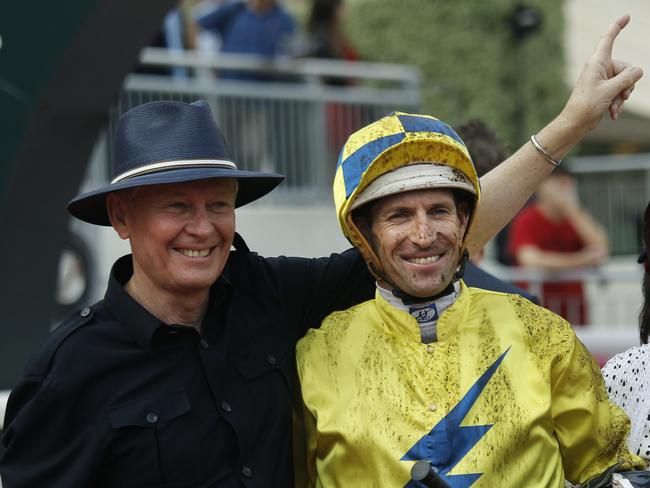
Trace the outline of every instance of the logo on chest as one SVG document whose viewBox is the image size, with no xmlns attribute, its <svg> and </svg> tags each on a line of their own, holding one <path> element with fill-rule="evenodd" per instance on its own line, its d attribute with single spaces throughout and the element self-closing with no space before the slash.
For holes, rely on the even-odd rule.
<svg viewBox="0 0 650 488">
<path fill-rule="evenodd" d="M 423 307 L 409 307 L 409 313 L 415 318 L 418 323 L 427 323 L 435 321 L 438 319 L 438 311 L 435 303 L 432 303 Z"/>
</svg>

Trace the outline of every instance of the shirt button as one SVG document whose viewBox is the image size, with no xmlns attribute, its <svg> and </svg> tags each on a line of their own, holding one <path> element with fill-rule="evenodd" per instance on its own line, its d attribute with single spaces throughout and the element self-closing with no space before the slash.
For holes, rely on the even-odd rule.
<svg viewBox="0 0 650 488">
<path fill-rule="evenodd" d="M 230 412 L 232 411 L 232 407 L 231 406 L 228 402 L 224 401 L 222 401 L 221 406 L 222 410 L 229 413 Z"/>
<path fill-rule="evenodd" d="M 247 466 L 243 466 L 241 469 L 241 472 L 244 477 L 248 478 L 252 478 L 253 476 L 253 472 L 251 468 Z"/>
<path fill-rule="evenodd" d="M 80 311 L 80 315 L 83 317 L 87 317 L 91 312 L 90 308 L 85 308 Z"/>
<path fill-rule="evenodd" d="M 269 354 L 266 356 L 266 360 L 269 365 L 275 365 L 277 362 L 275 355 Z"/>
<path fill-rule="evenodd" d="M 146 421 L 150 424 L 154 424 L 158 422 L 158 416 L 156 413 L 152 412 L 146 414 Z"/>
<path fill-rule="evenodd" d="M 205 339 L 201 339 L 200 344 L 201 348 L 205 350 L 207 350 L 209 348 L 209 344 L 208 343 Z"/>
<path fill-rule="evenodd" d="M 426 348 L 426 352 L 430 354 L 434 352 L 434 346 L 428 345 Z"/>
<path fill-rule="evenodd" d="M 432 412 L 436 411 L 437 407 L 437 405 L 432 403 L 428 406 L 428 410 Z"/>
</svg>

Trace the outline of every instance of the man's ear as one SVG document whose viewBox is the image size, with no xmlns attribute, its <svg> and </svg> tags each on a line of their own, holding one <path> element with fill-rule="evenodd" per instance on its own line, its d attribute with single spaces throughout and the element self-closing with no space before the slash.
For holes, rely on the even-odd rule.
<svg viewBox="0 0 650 488">
<path fill-rule="evenodd" d="M 106 202 L 108 215 L 112 226 L 120 237 L 121 239 L 129 239 L 129 233 L 127 221 L 128 202 L 126 196 L 117 192 L 108 194 Z"/>
</svg>

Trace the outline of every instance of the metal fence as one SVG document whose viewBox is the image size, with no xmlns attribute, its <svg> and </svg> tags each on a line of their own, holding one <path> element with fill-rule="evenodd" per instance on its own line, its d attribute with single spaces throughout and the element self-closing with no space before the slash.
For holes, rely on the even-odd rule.
<svg viewBox="0 0 650 488">
<path fill-rule="evenodd" d="M 209 102 L 238 163 L 243 169 L 277 171 L 287 176 L 285 183 L 271 195 L 271 200 L 299 197 L 325 201 L 330 199 L 330 186 L 340 149 L 348 135 L 362 126 L 394 110 L 420 111 L 420 72 L 412 66 L 302 58 L 277 58 L 272 60 L 249 55 L 218 54 L 209 56 L 197 52 L 147 48 L 141 53 L 142 66 L 162 68 L 171 72 L 171 68 L 182 67 L 187 75 L 182 77 L 133 74 L 127 78 L 119 101 L 110 114 L 109 132 L 121 113 L 139 104 L 154 100 L 167 99 L 191 101 L 201 98 Z M 567 164 L 578 177 L 580 197 L 585 206 L 608 231 L 614 255 L 638 253 L 640 245 L 640 223 L 643 210 L 650 197 L 650 155 L 602 156 L 572 158 Z M 263 77 L 265 81 L 220 79 L 217 72 L 224 71 Z M 111 149 L 109 140 L 107 157 Z"/>
<path fill-rule="evenodd" d="M 578 179 L 580 198 L 585 207 L 606 229 L 611 242 L 612 253 L 616 255 L 637 254 L 641 247 L 642 237 L 641 233 L 643 212 L 650 198 L 650 154 L 619 156 L 595 156 L 574 158 L 569 161 L 569 166 Z"/>
<path fill-rule="evenodd" d="M 561 314 L 574 325 L 587 325 L 608 330 L 615 334 L 614 330 L 623 327 L 635 327 L 642 300 L 641 287 L 643 272 L 641 265 L 635 265 L 633 257 L 629 257 L 629 263 L 622 264 L 625 260 L 598 268 L 589 268 L 551 272 L 535 269 L 525 269 L 492 265 L 489 270 L 502 279 L 524 287 L 538 298 L 548 309 Z M 574 296 L 557 294 L 550 298 L 544 296 L 544 284 L 577 283 L 583 285 L 583 298 L 579 299 Z M 579 321 L 581 303 L 577 301 L 584 303 L 587 320 L 586 324 Z"/>
<path fill-rule="evenodd" d="M 329 207 L 331 203 L 331 186 L 340 147 L 351 132 L 391 111 L 420 111 L 420 74 L 411 66 L 314 59 L 276 59 L 271 61 L 248 55 L 228 55 L 208 56 L 190 51 L 178 52 L 149 48 L 141 53 L 141 71 L 161 71 L 166 74 L 131 73 L 126 79 L 118 101 L 108 114 L 108 128 L 99 136 L 89 163 L 81 191 L 88 191 L 104 185 L 109 178 L 109 163 L 112 151 L 110 135 L 119 116 L 136 105 L 155 100 L 176 100 L 188 102 L 203 98 L 210 104 L 240 169 L 271 170 L 287 175 L 286 181 L 258 204 L 247 208 L 263 212 L 268 223 L 268 205 L 278 208 Z M 59 296 L 67 299 L 60 303 L 63 316 L 89 299 L 102 297 L 111 262 L 128 249 L 111 232 L 71 218 L 70 227 L 72 237 L 84 243 L 85 275 L 78 277 L 86 287 L 80 286 L 80 291 L 59 289 Z M 251 79 L 237 80 L 219 78 L 216 71 L 225 69 L 263 77 L 264 81 Z M 336 220 L 331 212 L 331 221 L 314 212 L 313 227 L 326 228 Z M 286 235 L 282 227 L 293 224 L 286 218 L 276 217 L 272 227 L 278 235 Z M 312 252 L 307 238 L 301 256 L 319 255 Z M 184 67 L 185 76 L 175 76 L 172 67 Z M 338 249 L 336 237 L 331 237 L 331 250 Z M 275 236 L 269 235 L 265 240 L 273 242 Z M 340 235 L 336 226 L 332 235 Z"/>
<path fill-rule="evenodd" d="M 275 171 L 286 175 L 286 182 L 272 196 L 276 199 L 297 194 L 317 199 L 328 199 L 339 151 L 350 133 L 391 111 L 418 111 L 420 106 L 420 73 L 410 66 L 374 63 L 353 63 L 335 60 L 282 58 L 271 60 L 245 55 L 219 55 L 207 57 L 192 51 L 174 52 L 163 49 L 148 48 L 141 54 L 141 63 L 146 66 L 185 67 L 189 75 L 181 77 L 133 74 L 126 79 L 119 102 L 110 114 L 109 132 L 123 111 L 145 102 L 164 99 L 186 101 L 205 99 L 210 104 L 240 168 L 252 170 Z M 263 80 L 247 79 L 242 80 L 220 79 L 215 74 L 218 70 L 226 70 L 264 78 Z"/>
<path fill-rule="evenodd" d="M 584 285 L 584 300 L 587 308 L 588 324 L 580 324 L 573 320 L 574 329 L 578 337 L 595 357 L 601 366 L 614 355 L 640 344 L 638 316 L 643 300 L 641 290 L 643 272 L 641 266 L 635 265 L 634 260 L 631 256 L 625 259 L 619 258 L 600 268 L 585 269 L 557 272 L 544 272 L 540 270 L 523 269 L 500 266 L 492 262 L 486 263 L 486 269 L 502 279 L 520 285 L 525 284 L 530 292 L 534 294 L 543 302 L 543 283 L 564 283 L 578 280 Z"/>
</svg>

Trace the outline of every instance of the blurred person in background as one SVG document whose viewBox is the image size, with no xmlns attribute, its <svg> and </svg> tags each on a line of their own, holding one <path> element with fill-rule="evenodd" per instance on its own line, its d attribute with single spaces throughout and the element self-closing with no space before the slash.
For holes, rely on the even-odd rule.
<svg viewBox="0 0 650 488">
<path fill-rule="evenodd" d="M 479 178 L 488 173 L 506 159 L 507 155 L 500 141 L 496 135 L 482 120 L 472 119 L 463 124 L 454 128 L 465 144 L 472 160 Z M 534 303 L 539 304 L 538 298 L 524 290 L 500 279 L 479 267 L 485 256 L 485 248 L 483 248 L 471 256 L 464 273 L 463 279 L 468 286 L 519 295 L 530 300 Z"/>
<path fill-rule="evenodd" d="M 257 55 L 263 58 L 273 58 L 279 55 L 286 54 L 286 46 L 296 29 L 296 23 L 293 17 L 275 0 L 237 0 L 220 4 L 211 12 L 196 18 L 199 27 L 218 35 L 221 44 L 220 50 L 224 53 Z M 269 75 L 252 72 L 239 72 L 231 70 L 224 70 L 219 73 L 220 78 L 229 79 L 268 80 L 272 79 Z"/>
<path fill-rule="evenodd" d="M 353 62 L 359 60 L 359 55 L 345 31 L 344 25 L 345 5 L 344 0 L 314 0 L 307 24 L 308 41 L 305 56 L 318 58 L 343 60 Z M 328 151 L 330 155 L 329 160 L 336 161 L 338 153 L 349 134 L 359 129 L 362 124 L 362 111 L 360 107 L 352 103 L 326 102 L 325 109 Z M 353 85 L 356 81 L 349 77 L 330 77 L 322 79 L 325 84 L 333 86 L 340 86 Z"/>
<path fill-rule="evenodd" d="M 193 38 L 193 34 L 186 31 L 194 24 L 185 19 L 185 8 L 178 7 L 170 10 L 166 15 L 164 19 L 161 27 L 155 38 L 149 43 L 148 47 L 161 48 L 165 48 L 172 52 L 185 50 L 192 47 L 190 43 Z M 140 74 L 150 74 L 168 76 L 181 79 L 188 78 L 189 73 L 187 67 L 177 66 L 166 67 L 155 65 L 149 65 L 140 63 L 133 71 Z"/>
<path fill-rule="evenodd" d="M 609 242 L 604 228 L 582 207 L 578 198 L 576 178 L 563 167 L 559 167 L 538 187 L 535 200 L 513 219 L 509 235 L 509 248 L 518 266 L 525 268 L 538 269 L 548 272 L 577 270 L 583 268 L 603 265 L 609 255 Z M 563 317 L 574 325 L 584 325 L 589 323 L 587 303 L 583 283 L 577 280 L 556 282 L 544 281 L 541 289 L 543 306 Z"/>
<path fill-rule="evenodd" d="M 345 11 L 345 5 L 344 0 L 314 0 L 308 21 L 307 28 L 310 39 L 310 47 L 309 56 L 313 57 L 354 61 L 359 60 L 359 55 L 345 32 L 343 18 Z M 336 79 L 330 82 L 335 83 Z"/>
<path fill-rule="evenodd" d="M 289 42 L 296 31 L 296 22 L 277 0 L 236 0 L 222 3 L 212 11 L 200 16 L 196 20 L 199 28 L 215 34 L 220 39 L 220 52 L 229 54 L 254 55 L 266 61 L 288 53 Z M 220 124 L 229 140 L 233 140 L 238 134 L 245 138 L 245 144 L 242 144 L 241 163 L 248 168 L 256 168 L 262 171 L 273 171 L 275 167 L 272 148 L 271 128 L 279 125 L 276 112 L 253 98 L 248 102 L 245 111 L 238 106 L 222 104 L 217 115 Z M 258 70 L 242 71 L 223 69 L 218 72 L 219 79 L 238 81 L 282 81 L 284 77 Z"/>
<path fill-rule="evenodd" d="M 639 325 L 641 345 L 630 349 L 611 358 L 604 367 L 602 372 L 607 386 L 610 399 L 624 410 L 631 419 L 631 428 L 628 445 L 631 451 L 650 461 L 650 349 L 648 342 L 650 330 L 650 202 L 645 209 L 643 220 L 643 238 L 645 248 L 637 260 L 644 265 L 643 285 L 642 283 L 643 303 L 639 317 Z"/>
</svg>

